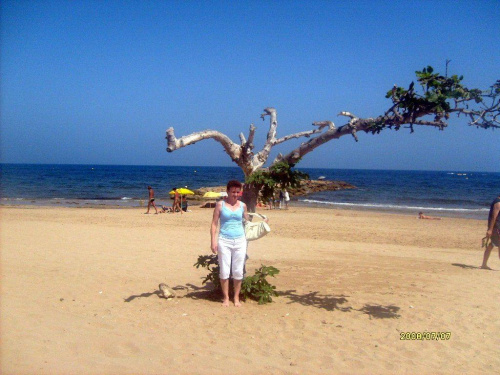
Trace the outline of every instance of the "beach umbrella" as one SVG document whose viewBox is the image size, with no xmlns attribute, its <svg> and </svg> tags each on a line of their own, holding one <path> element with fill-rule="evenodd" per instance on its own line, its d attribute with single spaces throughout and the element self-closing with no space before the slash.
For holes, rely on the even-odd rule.
<svg viewBox="0 0 500 375">
<path fill-rule="evenodd" d="M 177 191 L 180 195 L 194 195 L 194 192 L 186 188 L 178 188 Z M 175 191 L 173 190 L 168 194 L 175 194 Z"/>
<path fill-rule="evenodd" d="M 203 196 L 203 198 L 211 199 L 213 198 L 217 198 L 221 197 L 221 193 L 217 192 L 209 191 L 210 192 L 206 192 Z"/>
<path fill-rule="evenodd" d="M 181 197 L 181 203 L 183 200 L 183 196 L 186 195 L 194 195 L 194 192 L 186 188 L 177 188 L 176 190 L 172 190 L 172 191 L 168 193 L 171 195 L 175 194 L 175 191 L 177 191 Z"/>
</svg>

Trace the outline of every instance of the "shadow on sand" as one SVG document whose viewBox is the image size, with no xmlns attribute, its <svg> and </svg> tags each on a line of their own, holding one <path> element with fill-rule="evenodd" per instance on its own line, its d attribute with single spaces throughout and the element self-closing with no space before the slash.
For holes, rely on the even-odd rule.
<svg viewBox="0 0 500 375">
<path fill-rule="evenodd" d="M 392 305 L 385 306 L 377 305 L 365 305 L 362 309 L 356 310 L 368 315 L 369 315 L 370 319 L 374 318 L 377 319 L 385 319 L 392 318 L 390 319 L 400 318 L 398 312 L 400 309 L 399 307 Z"/>
<path fill-rule="evenodd" d="M 365 314 L 369 315 L 370 319 L 374 318 L 376 319 L 399 318 L 398 312 L 400 308 L 393 305 L 384 306 L 380 305 L 366 305 L 360 309 L 354 309 L 350 306 L 345 306 L 348 300 L 346 295 L 331 296 L 329 295 L 322 295 L 317 292 L 312 292 L 305 294 L 297 294 L 295 290 L 278 291 L 278 296 L 289 299 L 288 304 L 294 303 L 298 303 L 304 306 L 309 306 L 330 311 L 340 311 L 344 312 L 359 311 Z M 206 285 L 201 287 L 191 284 L 187 284 L 183 286 L 179 285 L 171 288 L 177 292 L 188 291 L 183 295 L 177 294 L 176 299 L 189 298 L 195 300 L 207 300 L 213 302 L 220 302 L 221 296 L 219 292 L 214 290 L 212 285 Z M 147 298 L 155 295 L 162 299 L 159 289 L 154 291 L 130 296 L 123 301 L 130 302 L 137 298 Z"/>
<path fill-rule="evenodd" d="M 287 298 L 292 301 L 288 303 L 298 303 L 304 306 L 311 306 L 329 311 L 337 310 L 347 312 L 352 310 L 352 307 L 345 307 L 340 305 L 344 304 L 348 301 L 345 295 L 336 296 L 320 295 L 319 292 L 313 292 L 301 295 L 297 294 L 295 290 L 288 290 L 286 291 L 278 292 L 278 296 Z"/>
<path fill-rule="evenodd" d="M 454 263 L 451 265 L 465 269 L 473 269 L 484 270 L 481 267 L 477 266 L 468 265 L 464 264 Z M 489 269 L 485 269 L 485 270 L 494 271 L 499 271 L 497 270 Z"/>
<path fill-rule="evenodd" d="M 155 292 L 146 292 L 141 294 L 133 295 L 129 296 L 129 297 L 124 299 L 124 302 L 130 302 L 137 298 L 145 298 L 149 297 L 153 295 L 158 295 L 156 296 L 160 297 L 160 291 L 158 290 L 153 291 Z"/>
<path fill-rule="evenodd" d="M 335 311 L 335 310 L 344 312 L 359 311 L 365 314 L 369 315 L 370 319 L 374 318 L 377 319 L 399 318 L 400 316 L 397 312 L 401 309 L 394 305 L 383 306 L 381 305 L 366 305 L 360 309 L 355 309 L 350 306 L 345 306 L 348 300 L 346 295 L 331 296 L 329 295 L 322 295 L 317 292 L 311 292 L 303 295 L 297 294 L 295 290 L 287 290 L 289 291 L 278 292 L 279 296 L 290 299 L 289 303 L 298 303 L 304 306 L 310 306 L 329 311 Z"/>
<path fill-rule="evenodd" d="M 212 301 L 220 301 L 220 294 L 214 291 L 212 287 L 209 285 L 201 287 L 198 287 L 192 284 L 186 284 L 185 286 L 179 285 L 171 288 L 177 293 L 175 298 L 180 299 L 185 298 L 189 298 L 197 300 L 202 299 Z M 137 298 L 147 298 L 155 295 L 159 298 L 163 298 L 161 294 L 160 290 L 156 290 L 152 292 L 145 292 L 140 294 L 132 295 L 124 299 L 124 302 L 130 302 Z M 184 294 L 178 293 L 182 291 L 188 291 Z"/>
<path fill-rule="evenodd" d="M 177 286 L 172 289 L 177 290 L 187 290 L 187 293 L 183 296 L 178 297 L 181 298 L 189 298 L 195 300 L 201 300 L 201 299 L 210 301 L 215 302 L 221 302 L 221 294 L 217 291 L 215 291 L 212 285 L 208 284 L 201 287 L 191 284 L 187 284 L 184 286 Z"/>
</svg>

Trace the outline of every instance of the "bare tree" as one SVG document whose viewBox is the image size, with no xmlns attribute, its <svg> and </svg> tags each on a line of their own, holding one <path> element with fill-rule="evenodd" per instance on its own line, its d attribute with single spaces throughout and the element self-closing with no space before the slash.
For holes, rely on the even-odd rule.
<svg viewBox="0 0 500 375">
<path fill-rule="evenodd" d="M 350 112 L 342 111 L 337 115 L 346 117 L 349 121 L 337 128 L 332 121 L 317 121 L 312 123 L 314 129 L 291 134 L 277 139 L 277 113 L 274 107 L 265 108 L 261 118 L 269 117 L 269 128 L 265 144 L 260 151 L 254 153 L 255 126 L 251 124 L 247 138 L 240 132 L 240 143 L 233 142 L 228 136 L 215 130 L 205 130 L 177 138 L 172 127 L 166 130 L 167 151 L 171 152 L 205 139 L 214 139 L 222 145 L 225 151 L 242 170 L 246 178 L 262 168 L 268 160 L 272 147 L 290 140 L 303 137 L 309 139 L 285 155 L 279 154 L 272 163 L 285 162 L 293 166 L 303 157 L 328 141 L 350 134 L 358 142 L 358 132 L 378 134 L 384 129 L 393 129 L 398 130 L 403 126 L 409 128 L 412 133 L 415 126 L 431 126 L 442 130 L 448 126 L 447 121 L 452 114 L 467 117 L 469 125 L 484 129 L 493 128 L 500 128 L 500 79 L 487 90 L 469 89 L 461 84 L 463 77 L 454 76 L 450 77 L 438 75 L 430 66 L 416 73 L 417 79 L 422 88 L 418 94 L 413 81 L 406 90 L 395 85 L 385 96 L 392 100 L 392 104 L 384 114 L 373 118 L 360 118 Z M 253 191 L 250 185 L 244 190 L 248 193 L 244 198 L 250 210 L 254 210 L 258 192 Z"/>
</svg>

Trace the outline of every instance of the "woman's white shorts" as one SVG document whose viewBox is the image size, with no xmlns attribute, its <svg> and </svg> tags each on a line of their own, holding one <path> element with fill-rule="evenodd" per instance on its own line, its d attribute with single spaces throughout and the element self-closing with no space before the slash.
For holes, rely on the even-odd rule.
<svg viewBox="0 0 500 375">
<path fill-rule="evenodd" d="M 246 238 L 243 236 L 235 239 L 230 239 L 222 237 L 219 237 L 218 246 L 218 258 L 220 270 L 220 279 L 228 279 L 231 272 L 232 274 L 232 279 L 239 280 L 243 279 L 243 272 L 245 261 L 247 245 Z"/>
</svg>

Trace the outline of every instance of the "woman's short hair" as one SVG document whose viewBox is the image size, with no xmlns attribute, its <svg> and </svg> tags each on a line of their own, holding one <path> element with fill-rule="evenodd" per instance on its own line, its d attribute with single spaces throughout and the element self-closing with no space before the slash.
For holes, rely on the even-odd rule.
<svg viewBox="0 0 500 375">
<path fill-rule="evenodd" d="M 227 184 L 227 190 L 228 192 L 231 188 L 236 187 L 240 189 L 242 188 L 242 184 L 238 181 L 236 180 L 230 180 Z"/>
</svg>

